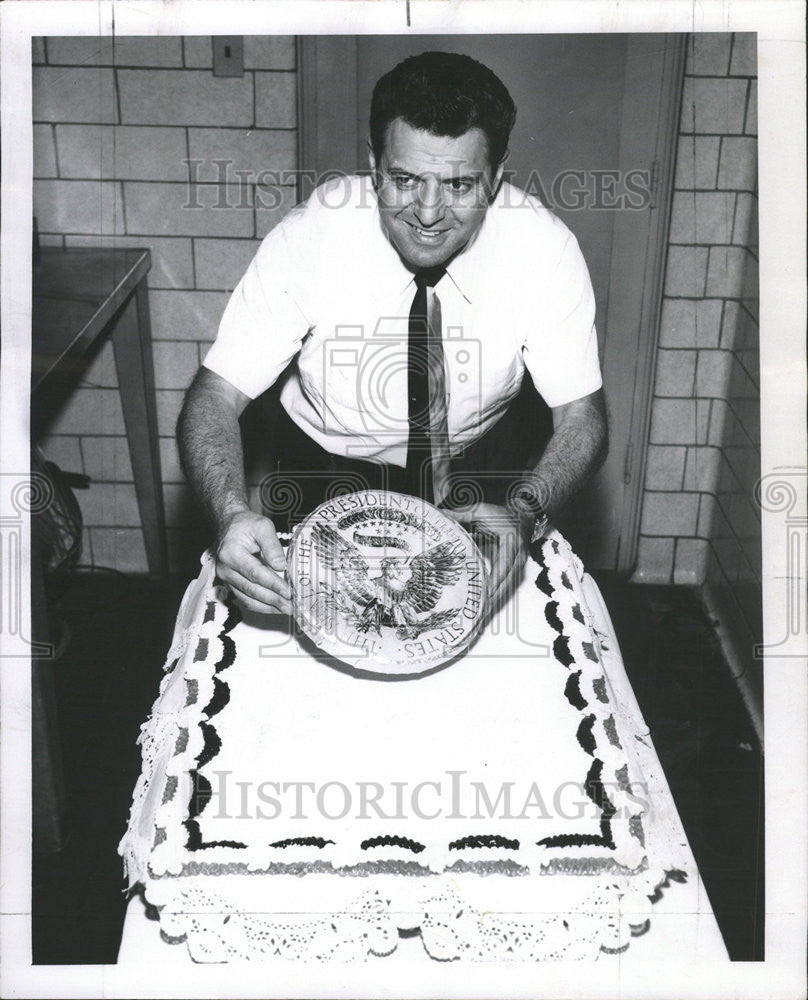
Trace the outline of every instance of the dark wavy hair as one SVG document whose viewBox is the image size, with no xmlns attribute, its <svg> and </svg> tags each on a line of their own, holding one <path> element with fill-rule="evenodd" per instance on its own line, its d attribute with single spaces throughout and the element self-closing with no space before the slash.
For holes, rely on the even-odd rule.
<svg viewBox="0 0 808 1000">
<path fill-rule="evenodd" d="M 427 131 L 435 135 L 457 137 L 476 127 L 482 130 L 487 140 L 489 164 L 495 168 L 506 154 L 510 134 L 516 118 L 516 108 L 506 87 L 491 70 L 469 56 L 443 52 L 426 52 L 404 60 L 378 80 L 373 92 L 370 116 L 370 138 L 372 148 L 378 163 L 384 147 L 387 127 L 395 118 L 400 118 L 413 128 Z"/>
</svg>

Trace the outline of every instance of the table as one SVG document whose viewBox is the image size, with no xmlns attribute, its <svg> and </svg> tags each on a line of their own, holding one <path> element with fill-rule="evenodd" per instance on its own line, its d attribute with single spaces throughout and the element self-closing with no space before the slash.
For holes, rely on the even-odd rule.
<svg viewBox="0 0 808 1000">
<path fill-rule="evenodd" d="M 167 555 L 146 277 L 152 263 L 149 249 L 81 248 L 46 248 L 35 255 L 33 274 L 31 395 L 33 416 L 39 416 L 49 394 L 57 399 L 74 387 L 86 365 L 86 355 L 104 339 L 111 337 L 150 574 L 161 577 L 167 573 Z M 48 654 L 49 633 L 41 562 L 36 554 L 36 530 L 31 538 L 35 553 L 32 563 L 32 633 L 44 652 L 32 661 L 33 727 L 33 768 L 35 789 L 34 844 L 44 855 L 61 849 L 64 793 L 51 663 Z"/>
<path fill-rule="evenodd" d="M 31 390 L 34 403 L 49 389 L 74 385 L 84 367 L 86 354 L 101 340 L 111 336 L 120 394 L 150 575 L 161 576 L 167 572 L 167 557 L 148 299 L 146 277 L 151 265 L 150 250 L 93 247 L 41 248 L 34 270 L 33 287 L 32 373 Z"/>
</svg>

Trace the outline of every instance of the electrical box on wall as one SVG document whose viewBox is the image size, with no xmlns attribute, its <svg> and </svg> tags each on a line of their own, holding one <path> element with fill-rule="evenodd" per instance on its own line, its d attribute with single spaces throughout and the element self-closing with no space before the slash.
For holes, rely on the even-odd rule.
<svg viewBox="0 0 808 1000">
<path fill-rule="evenodd" d="M 220 77 L 240 77 L 244 75 L 243 36 L 214 36 L 212 40 L 213 48 L 213 75 Z"/>
</svg>

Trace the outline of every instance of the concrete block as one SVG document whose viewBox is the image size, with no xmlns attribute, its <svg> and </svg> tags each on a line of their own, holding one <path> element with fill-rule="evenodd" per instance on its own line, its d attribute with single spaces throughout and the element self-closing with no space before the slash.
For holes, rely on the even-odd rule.
<svg viewBox="0 0 808 1000">
<path fill-rule="evenodd" d="M 182 67 L 182 46 L 181 37 L 172 35 L 126 36 L 120 35 L 115 37 L 115 62 L 117 66 L 140 66 L 153 68 L 160 67 Z"/>
<path fill-rule="evenodd" d="M 127 180 L 124 184 L 127 231 L 130 235 L 246 236 L 252 238 L 254 226 L 252 190 L 248 186 L 224 185 L 191 185 L 176 183 L 144 183 Z"/>
<path fill-rule="evenodd" d="M 185 393 L 181 390 L 155 390 L 158 430 L 159 436 L 164 437 L 174 436 L 176 431 L 176 424 L 182 405 Z"/>
<path fill-rule="evenodd" d="M 736 207 L 732 238 L 732 242 L 755 249 L 759 246 L 758 214 L 758 197 L 754 194 L 742 192 L 736 196 Z"/>
<path fill-rule="evenodd" d="M 191 238 L 162 238 L 150 236 L 122 236 L 102 237 L 94 236 L 66 236 L 66 246 L 91 246 L 132 247 L 137 248 L 146 247 L 150 250 L 152 265 L 148 275 L 148 284 L 150 289 L 177 288 L 189 288 L 193 286 L 193 268 Z"/>
<path fill-rule="evenodd" d="M 759 402 L 760 396 L 758 368 L 751 362 L 749 368 L 742 363 L 738 355 L 733 352 L 730 373 L 729 398 L 733 400 L 750 400 Z M 752 356 L 757 360 L 757 354 Z"/>
<path fill-rule="evenodd" d="M 296 148 L 297 137 L 294 131 L 258 129 L 210 129 L 190 128 L 189 133 L 189 157 L 191 161 L 203 161 L 191 165 L 194 181 L 211 181 L 219 183 L 252 183 L 289 185 L 294 183 L 297 153 Z"/>
<path fill-rule="evenodd" d="M 31 38 L 32 48 L 32 64 L 42 64 L 46 62 L 45 41 L 44 37 L 40 36 L 35 36 Z"/>
<path fill-rule="evenodd" d="M 696 398 L 696 444 L 703 445 L 708 442 L 711 411 L 715 400 Z"/>
<path fill-rule="evenodd" d="M 50 124 L 39 124 L 33 126 L 33 176 L 38 179 L 45 178 L 53 178 L 58 176 L 53 128 Z"/>
<path fill-rule="evenodd" d="M 78 435 L 46 435 L 38 443 L 46 459 L 58 465 L 63 471 L 82 473 L 84 468 Z"/>
<path fill-rule="evenodd" d="M 244 63 L 246 69 L 269 70 L 294 70 L 296 65 L 295 36 L 273 35 L 246 35 L 244 39 Z"/>
<path fill-rule="evenodd" d="M 117 107 L 115 77 L 112 68 L 57 67 L 48 65 L 33 67 L 33 120 L 37 122 L 108 123 L 117 123 Z"/>
<path fill-rule="evenodd" d="M 182 67 L 181 40 L 178 36 L 155 35 L 143 36 L 130 36 L 119 35 L 102 37 L 97 36 L 48 38 L 48 60 L 50 64 L 163 67 Z"/>
<path fill-rule="evenodd" d="M 710 551 L 709 540 L 697 538 L 677 538 L 676 543 L 676 550 L 673 575 L 673 583 L 686 586 L 701 586 L 706 579 L 707 567 Z"/>
<path fill-rule="evenodd" d="M 730 431 L 735 418 L 724 399 L 718 397 L 712 401 L 708 431 L 707 443 L 712 446 L 722 448 Z"/>
<path fill-rule="evenodd" d="M 689 449 L 679 446 L 649 445 L 647 455 L 645 482 L 645 489 L 663 491 L 677 491 L 682 489 L 686 454 Z"/>
<path fill-rule="evenodd" d="M 726 399 L 728 391 L 731 367 L 733 359 L 731 352 L 719 350 L 699 350 L 698 355 L 698 361 L 696 371 L 696 395 L 702 398 L 717 398 Z"/>
<path fill-rule="evenodd" d="M 722 462 L 722 454 L 720 448 L 713 446 L 694 446 L 687 449 L 687 457 L 684 472 L 683 489 L 687 491 L 715 493 L 717 491 Z"/>
<path fill-rule="evenodd" d="M 294 74 L 289 73 L 255 72 L 255 86 L 256 126 L 268 128 L 297 128 L 296 90 L 296 78 Z"/>
<path fill-rule="evenodd" d="M 692 536 L 696 534 L 699 504 L 699 494 L 686 493 L 646 492 L 644 497 L 640 533 L 646 536 Z"/>
<path fill-rule="evenodd" d="M 639 540 L 637 564 L 630 582 L 639 583 L 664 585 L 671 583 L 674 554 L 674 538 L 661 538 L 640 536 Z"/>
<path fill-rule="evenodd" d="M 185 181 L 187 177 L 185 131 L 179 128 L 159 128 L 126 126 L 58 125 L 56 129 L 61 176 L 67 178 L 98 178 Z"/>
<path fill-rule="evenodd" d="M 162 483 L 185 483 L 185 477 L 182 471 L 180 463 L 176 439 L 175 437 L 161 437 L 159 441 Z"/>
<path fill-rule="evenodd" d="M 113 528 L 93 527 L 91 531 L 93 562 L 94 566 L 106 566 L 125 573 L 137 574 L 149 572 L 142 531 L 138 528 Z"/>
<path fill-rule="evenodd" d="M 699 136 L 691 134 L 680 136 L 677 145 L 677 154 L 674 185 L 676 189 L 715 189 L 717 177 L 720 136 Z"/>
<path fill-rule="evenodd" d="M 748 381 L 754 389 L 755 394 L 759 397 L 760 375 L 760 361 L 759 348 L 756 347 L 748 350 L 737 350 L 733 352 L 737 363 L 743 371 Z"/>
<path fill-rule="evenodd" d="M 199 366 L 198 350 L 195 343 L 176 341 L 155 341 L 152 346 L 155 372 L 155 387 L 161 389 L 187 389 L 194 377 Z"/>
<path fill-rule="evenodd" d="M 221 318 L 230 295 L 225 292 L 195 291 L 156 291 L 150 294 L 150 306 L 153 340 L 186 340 L 196 342 L 212 342 L 215 338 Z"/>
<path fill-rule="evenodd" d="M 757 297 L 758 268 L 757 261 L 745 247 L 733 246 L 717 246 L 710 248 L 710 255 L 706 289 L 706 295 L 713 297 L 738 298 L 744 299 Z"/>
<path fill-rule="evenodd" d="M 757 76 L 757 32 L 734 32 L 730 68 L 730 76 L 748 76 L 753 77 Z"/>
<path fill-rule="evenodd" d="M 179 72 L 168 70 L 134 70 L 118 70 L 122 124 L 170 125 L 225 125 L 230 127 L 251 126 L 253 115 L 252 79 L 250 74 L 236 78 L 214 77 L 209 72 L 190 70 Z"/>
<path fill-rule="evenodd" d="M 732 34 L 725 32 L 695 32 L 690 36 L 686 64 L 686 73 L 695 76 L 725 76 L 728 70 L 730 58 L 730 50 L 732 42 Z"/>
<path fill-rule="evenodd" d="M 746 104 L 747 80 L 713 77 L 685 77 L 684 84 L 680 131 L 684 133 L 696 133 L 717 135 L 738 134 L 743 132 Z"/>
<path fill-rule="evenodd" d="M 704 293 L 706 272 L 708 260 L 708 249 L 703 247 L 671 246 L 669 249 L 666 270 L 664 295 L 675 296 L 701 297 Z"/>
<path fill-rule="evenodd" d="M 696 439 L 696 407 L 695 400 L 675 399 L 654 399 L 653 403 L 650 436 L 650 442 L 654 444 L 693 444 Z"/>
<path fill-rule="evenodd" d="M 208 35 L 199 35 L 197 36 L 185 36 L 183 39 L 185 67 L 190 68 L 212 69 L 212 38 Z"/>
<path fill-rule="evenodd" d="M 61 235 L 51 234 L 44 234 L 40 232 L 39 237 L 40 246 L 56 246 L 61 247 L 65 245 L 65 237 Z"/>
<path fill-rule="evenodd" d="M 722 300 L 708 300 L 664 299 L 660 327 L 660 347 L 667 348 L 690 347 L 710 347 L 718 345 L 721 325 Z"/>
<path fill-rule="evenodd" d="M 88 35 L 86 36 L 47 37 L 48 61 L 51 65 L 65 64 L 76 66 L 113 66 L 113 36 L 100 36 Z"/>
<path fill-rule="evenodd" d="M 77 495 L 82 512 L 83 522 L 89 527 L 104 526 L 123 527 L 140 525 L 140 517 L 133 483 L 101 483 L 92 483 L 88 491 L 78 491 Z"/>
<path fill-rule="evenodd" d="M 717 185 L 719 189 L 729 189 L 739 191 L 755 191 L 757 187 L 757 139 L 752 137 L 723 137 L 721 147 Z"/>
<path fill-rule="evenodd" d="M 85 471 L 92 479 L 94 483 L 104 482 L 109 483 L 134 481 L 127 437 L 120 436 L 84 436 L 81 441 Z"/>
<path fill-rule="evenodd" d="M 670 242 L 678 244 L 727 244 L 731 242 L 735 205 L 735 194 L 730 192 L 691 192 L 675 191 L 673 201 L 670 232 Z"/>
<path fill-rule="evenodd" d="M 731 240 L 735 209 L 735 194 L 728 192 L 699 192 L 694 195 L 695 242 L 702 244 L 728 244 Z"/>
<path fill-rule="evenodd" d="M 725 445 L 722 450 L 724 461 L 722 472 L 728 477 L 732 477 L 738 482 L 744 484 L 748 496 L 754 497 L 754 488 L 761 476 L 761 464 L 760 453 L 748 442 L 743 446 Z"/>
<path fill-rule="evenodd" d="M 749 443 L 759 451 L 761 443 L 761 428 L 760 401 L 756 398 L 750 399 L 734 398 L 730 400 L 729 407 L 735 419 L 735 423 L 732 428 L 735 433 L 730 440 L 736 443 Z"/>
<path fill-rule="evenodd" d="M 124 225 L 120 186 L 116 181 L 40 180 L 33 183 L 33 194 L 34 213 L 37 217 L 40 230 L 44 232 L 110 234 L 123 232 Z"/>
<path fill-rule="evenodd" d="M 256 236 L 262 240 L 274 227 L 296 204 L 296 189 L 292 187 L 257 187 L 255 194 L 255 220 Z"/>
<path fill-rule="evenodd" d="M 758 88 L 756 80 L 751 80 L 749 90 L 745 122 L 744 127 L 744 134 L 757 136 L 758 128 L 757 120 L 758 116 Z"/>
<path fill-rule="evenodd" d="M 100 389 L 79 387 L 72 392 L 59 412 L 45 431 L 49 434 L 90 434 L 102 432 L 112 434 L 125 434 L 120 398 L 117 389 Z"/>
<path fill-rule="evenodd" d="M 693 395 L 696 351 L 690 350 L 672 350 L 660 349 L 657 354 L 657 359 L 654 395 L 661 397 L 666 396 L 689 397 Z"/>
<path fill-rule="evenodd" d="M 194 246 L 196 273 L 196 287 L 202 289 L 219 289 L 233 291 L 260 247 L 260 240 L 218 239 L 195 239 Z"/>
<path fill-rule="evenodd" d="M 719 515 L 717 502 L 714 495 L 707 493 L 702 493 L 700 496 L 696 535 L 700 537 L 714 539 L 716 536 L 716 527 Z"/>
</svg>

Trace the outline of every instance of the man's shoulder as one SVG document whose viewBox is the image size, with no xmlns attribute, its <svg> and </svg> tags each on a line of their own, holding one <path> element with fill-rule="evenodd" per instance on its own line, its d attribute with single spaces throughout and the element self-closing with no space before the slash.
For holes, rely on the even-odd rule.
<svg viewBox="0 0 808 1000">
<path fill-rule="evenodd" d="M 375 214 L 376 202 L 370 176 L 335 174 L 324 179 L 283 217 L 270 232 L 268 244 L 281 240 L 287 243 L 327 241 L 331 238 L 345 238 L 351 234 L 360 237 L 363 230 L 371 230 Z"/>
<path fill-rule="evenodd" d="M 540 240 L 546 241 L 553 245 L 563 245 L 572 234 L 564 222 L 542 203 L 538 197 L 509 182 L 503 182 L 500 187 L 490 207 L 491 217 L 495 221 L 498 234 L 505 238 Z"/>
</svg>

